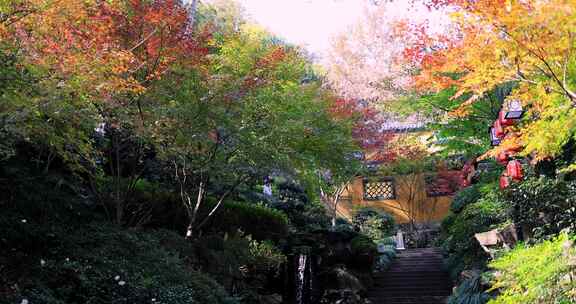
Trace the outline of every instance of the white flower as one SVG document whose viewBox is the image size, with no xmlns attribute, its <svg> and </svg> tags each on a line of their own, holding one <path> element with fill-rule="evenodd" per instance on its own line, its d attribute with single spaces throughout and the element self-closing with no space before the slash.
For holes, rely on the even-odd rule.
<svg viewBox="0 0 576 304">
<path fill-rule="evenodd" d="M 152 302 L 156 302 L 156 298 L 152 298 L 151 300 Z"/>
<path fill-rule="evenodd" d="M 23 223 L 27 223 L 27 220 L 26 219 L 22 219 L 21 222 Z M 28 301 L 26 299 L 22 300 L 24 301 L 25 300 Z M 27 303 L 29 302 L 25 302 Z"/>
<path fill-rule="evenodd" d="M 40 261 L 40 265 L 43 266 L 45 266 L 46 262 L 45 260 L 41 259 Z"/>
<path fill-rule="evenodd" d="M 19 304 L 29 304 L 29 301 L 26 299 L 22 299 L 21 303 Z"/>
<path fill-rule="evenodd" d="M 65 259 L 67 263 L 68 262 L 71 260 L 68 258 Z"/>
<path fill-rule="evenodd" d="M 118 281 L 120 278 L 120 276 L 118 275 L 114 277 L 114 280 Z"/>
<path fill-rule="evenodd" d="M 123 286 L 127 283 L 124 281 L 120 281 L 119 280 L 118 285 Z"/>
</svg>

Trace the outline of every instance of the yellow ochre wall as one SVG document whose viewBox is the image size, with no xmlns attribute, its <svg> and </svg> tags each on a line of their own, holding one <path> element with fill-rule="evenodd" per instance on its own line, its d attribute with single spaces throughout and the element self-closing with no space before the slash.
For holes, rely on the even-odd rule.
<svg viewBox="0 0 576 304">
<path fill-rule="evenodd" d="M 380 209 L 394 216 L 398 223 L 406 223 L 410 221 L 410 217 L 414 218 L 416 223 L 423 223 L 438 222 L 445 218 L 449 212 L 450 205 L 452 201 L 452 196 L 439 196 L 429 197 L 426 192 L 426 188 L 423 174 L 414 175 L 398 176 L 393 177 L 396 197 L 394 200 L 364 200 L 364 193 L 363 177 L 358 177 L 349 184 L 347 190 L 343 193 L 342 198 L 338 204 L 338 212 L 341 217 L 350 218 L 354 215 L 356 209 L 363 207 L 372 207 Z"/>
</svg>

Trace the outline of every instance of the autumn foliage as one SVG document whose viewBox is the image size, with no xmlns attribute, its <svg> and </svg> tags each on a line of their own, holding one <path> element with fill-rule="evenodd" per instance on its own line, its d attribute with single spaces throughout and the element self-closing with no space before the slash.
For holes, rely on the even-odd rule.
<svg viewBox="0 0 576 304">
<path fill-rule="evenodd" d="M 371 105 L 367 103 L 363 103 L 353 99 L 337 98 L 331 103 L 330 114 L 337 119 L 346 119 L 353 118 L 355 123 L 352 130 L 352 134 L 356 142 L 366 151 L 377 151 L 379 161 L 386 161 L 394 159 L 397 154 L 390 150 L 389 145 L 396 136 L 393 132 L 385 132 L 382 128 L 385 120 L 381 112 L 376 109 Z"/>
<path fill-rule="evenodd" d="M 407 43 L 402 59 L 408 65 L 417 67 L 417 71 L 412 78 L 412 87 L 421 92 L 437 92 L 450 88 L 457 88 L 453 99 L 468 96 L 451 114 L 458 116 L 468 116 L 470 107 L 499 86 L 511 84 L 514 88 L 507 100 L 518 99 L 528 111 L 523 122 L 514 126 L 502 125 L 505 136 L 502 147 L 523 145 L 522 155 L 531 155 L 536 160 L 557 155 L 562 147 L 574 134 L 576 123 L 574 108 L 576 104 L 575 84 L 576 68 L 575 45 L 575 23 L 576 5 L 571 1 L 547 1 L 483 0 L 479 1 L 459 0 L 428 0 L 423 2 L 432 10 L 442 10 L 451 16 L 452 24 L 440 33 L 434 33 L 428 24 L 416 24 L 406 21 L 397 25 L 397 32 Z"/>
<path fill-rule="evenodd" d="M 86 93 L 91 95 L 108 96 L 124 92 L 128 93 L 139 94 L 149 85 L 151 80 L 157 79 L 178 59 L 181 64 L 184 60 L 192 65 L 201 61 L 207 53 L 206 42 L 210 34 L 206 29 L 195 35 L 191 30 L 187 11 L 178 1 L 172 0 L 142 1 L 138 0 L 124 1 L 72 1 L 64 0 L 42 1 L 30 0 L 19 4 L 31 13 L 6 27 L 5 38 L 20 45 L 27 54 L 28 63 L 48 68 L 54 72 L 54 77 L 71 80 Z"/>
</svg>

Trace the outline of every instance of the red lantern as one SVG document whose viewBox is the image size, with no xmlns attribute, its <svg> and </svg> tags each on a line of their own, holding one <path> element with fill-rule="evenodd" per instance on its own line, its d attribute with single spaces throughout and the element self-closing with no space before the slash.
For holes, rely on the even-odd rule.
<svg viewBox="0 0 576 304">
<path fill-rule="evenodd" d="M 499 114 L 499 120 L 501 125 L 504 126 L 510 126 L 514 124 L 514 120 L 510 119 L 506 119 L 505 117 L 505 113 L 504 111 L 500 111 Z"/>
<path fill-rule="evenodd" d="M 507 102 L 504 105 L 505 118 L 510 119 L 520 119 L 523 115 L 525 111 L 524 110 L 522 104 L 520 100 L 511 100 Z"/>
<path fill-rule="evenodd" d="M 501 142 L 501 138 L 496 135 L 495 129 L 493 126 L 489 128 L 489 132 L 491 144 L 493 146 L 498 146 Z"/>
<path fill-rule="evenodd" d="M 508 187 L 510 184 L 510 177 L 505 174 L 501 175 L 499 183 L 500 189 L 504 189 Z"/>
<path fill-rule="evenodd" d="M 522 179 L 523 175 L 521 163 L 517 160 L 513 160 L 508 163 L 507 168 L 507 175 L 511 177 L 514 180 L 519 181 Z"/>
<path fill-rule="evenodd" d="M 508 153 L 504 152 L 502 152 L 497 155 L 496 159 L 500 164 L 505 165 L 507 164 L 509 158 L 508 157 Z"/>
<path fill-rule="evenodd" d="M 496 136 L 500 138 L 504 136 L 505 134 L 504 130 L 499 120 L 496 120 L 494 123 L 494 131 Z"/>
<path fill-rule="evenodd" d="M 473 169 L 473 167 L 470 163 L 466 163 L 463 167 L 461 171 L 462 171 L 463 175 L 467 175 L 471 173 Z"/>
</svg>

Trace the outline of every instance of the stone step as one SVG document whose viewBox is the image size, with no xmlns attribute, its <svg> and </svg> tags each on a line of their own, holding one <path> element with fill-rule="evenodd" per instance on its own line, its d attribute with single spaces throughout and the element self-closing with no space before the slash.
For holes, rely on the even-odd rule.
<svg viewBox="0 0 576 304">
<path fill-rule="evenodd" d="M 401 275 L 412 276 L 416 276 L 421 275 L 423 276 L 446 275 L 446 272 L 442 271 L 443 270 L 431 269 L 412 270 L 404 269 L 391 269 L 386 272 L 382 274 L 382 276 L 386 274 L 390 275 L 403 276 Z"/>
<path fill-rule="evenodd" d="M 411 251 L 406 251 L 398 253 L 397 255 L 400 256 L 415 256 L 422 255 L 439 256 L 443 256 L 443 253 L 440 251 L 415 251 L 409 250 Z"/>
<path fill-rule="evenodd" d="M 381 299 L 379 298 L 369 298 L 372 304 L 445 304 L 447 301 L 447 297 L 433 297 L 427 296 L 429 297 L 423 296 L 425 297 L 389 297 Z"/>
<path fill-rule="evenodd" d="M 426 248 L 424 249 L 410 249 L 400 252 L 394 260 L 389 270 L 374 277 L 374 285 L 368 294 L 369 298 L 373 304 L 445 304 L 447 297 L 452 293 L 452 283 L 448 275 L 443 269 L 443 257 L 441 251 L 435 248 Z"/>
<path fill-rule="evenodd" d="M 451 294 L 451 290 L 421 290 L 423 289 L 418 290 L 414 289 L 415 290 L 399 290 L 401 291 L 385 290 L 381 291 L 375 290 L 372 292 L 368 293 L 368 296 L 372 298 L 400 297 L 406 297 L 429 296 L 438 296 L 442 297 L 442 296 L 446 297 Z"/>
<path fill-rule="evenodd" d="M 415 294 L 420 295 L 427 295 L 426 292 L 435 293 L 430 295 L 438 295 L 437 293 L 441 293 L 439 295 L 450 295 L 452 289 L 448 284 L 443 286 L 391 286 L 387 287 L 375 286 L 369 290 L 369 294 L 378 293 L 383 293 L 384 291 L 403 296 L 411 296 Z"/>
<path fill-rule="evenodd" d="M 416 258 L 396 258 L 395 262 L 396 261 L 398 263 L 403 263 L 416 262 L 414 263 L 421 262 L 439 262 L 441 263 L 445 261 L 441 258 L 428 258 L 418 257 Z"/>
<path fill-rule="evenodd" d="M 406 283 L 410 283 L 414 286 L 423 287 L 435 287 L 433 286 L 443 287 L 450 286 L 450 284 L 443 280 L 436 280 L 432 281 L 427 278 L 414 278 L 409 280 L 378 280 L 374 281 L 374 286 L 379 287 L 403 287 Z"/>
<path fill-rule="evenodd" d="M 421 264 L 411 265 L 407 264 L 403 265 L 391 265 L 391 270 L 399 270 L 414 269 L 418 271 L 420 270 L 424 271 L 427 269 L 433 270 L 436 269 L 442 269 L 444 264 L 438 263 L 433 263 L 429 264 Z"/>
<path fill-rule="evenodd" d="M 376 285 L 369 291 L 378 291 L 389 290 L 407 292 L 415 291 L 416 292 L 439 291 L 446 291 L 450 292 L 452 288 L 449 284 L 423 284 L 417 283 L 419 284 L 403 285 L 396 284 L 398 285 L 381 284 L 383 285 Z M 409 295 L 411 294 L 406 294 Z"/>
<path fill-rule="evenodd" d="M 413 261 L 419 261 L 423 260 L 428 261 L 443 261 L 444 258 L 440 256 L 438 257 L 428 257 L 430 258 L 419 256 L 415 256 L 413 257 L 396 257 L 396 261 L 400 262 Z"/>
</svg>

